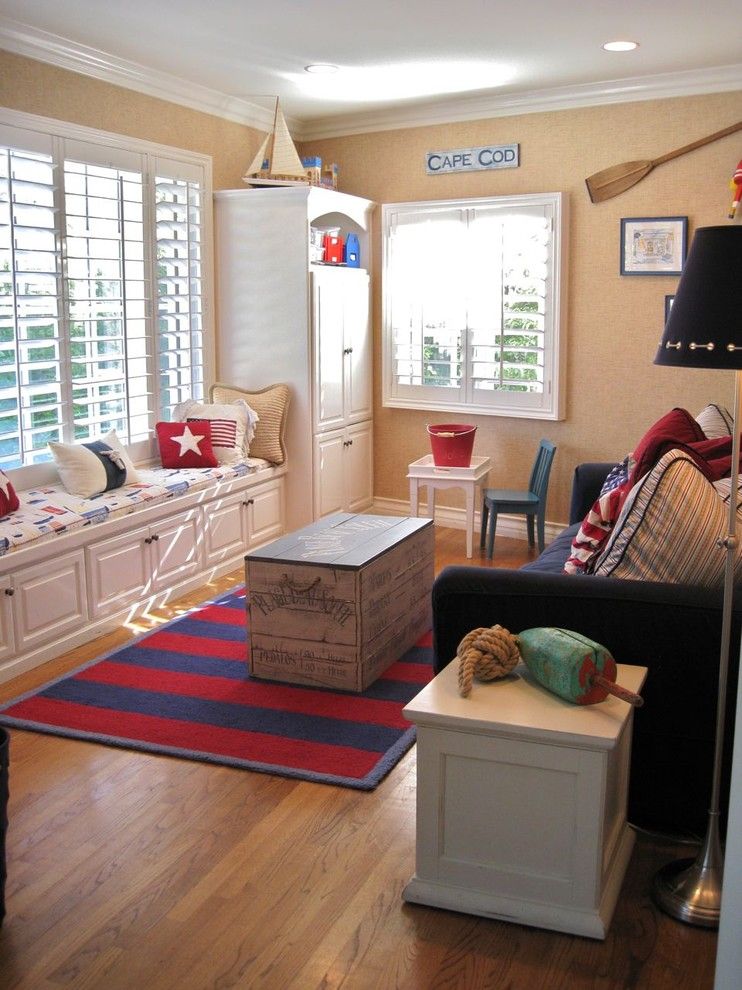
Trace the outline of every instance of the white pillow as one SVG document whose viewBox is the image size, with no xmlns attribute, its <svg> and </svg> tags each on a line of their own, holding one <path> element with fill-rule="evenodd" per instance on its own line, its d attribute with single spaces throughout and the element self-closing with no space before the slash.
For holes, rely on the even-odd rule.
<svg viewBox="0 0 742 990">
<path fill-rule="evenodd" d="M 69 493 L 82 498 L 88 498 L 106 491 L 108 486 L 108 479 L 105 468 L 97 455 L 82 444 L 67 444 L 59 442 L 48 442 L 53 455 L 56 467 L 63 485 Z M 124 485 L 137 484 L 141 479 L 132 462 L 117 436 L 115 429 L 111 429 L 101 440 L 105 445 L 118 454 L 126 470 Z"/>
<path fill-rule="evenodd" d="M 716 439 L 731 435 L 733 428 L 733 417 L 725 407 L 714 404 L 708 404 L 695 418 L 708 439 Z"/>
<path fill-rule="evenodd" d="M 254 434 L 258 415 L 242 400 L 221 404 L 208 404 L 190 399 L 173 407 L 173 420 L 177 422 L 186 422 L 190 420 L 209 420 L 212 425 L 211 441 L 214 454 L 219 464 L 231 465 L 243 461 L 248 454 L 249 446 Z"/>
</svg>

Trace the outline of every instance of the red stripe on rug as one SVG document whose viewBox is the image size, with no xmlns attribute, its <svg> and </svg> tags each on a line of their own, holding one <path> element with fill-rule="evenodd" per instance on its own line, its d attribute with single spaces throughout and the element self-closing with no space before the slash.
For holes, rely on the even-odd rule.
<svg viewBox="0 0 742 990">
<path fill-rule="evenodd" d="M 165 629 L 150 634 L 140 641 L 130 644 L 146 651 L 148 648 L 172 652 L 246 661 L 247 652 L 245 643 L 200 636 L 190 636 Z"/>
<path fill-rule="evenodd" d="M 288 685 L 271 684 L 145 668 L 107 661 L 103 661 L 78 673 L 74 680 L 90 681 L 147 691 L 161 692 L 207 700 L 225 702 L 322 717 L 406 729 L 410 724 L 401 714 L 399 702 L 370 699 L 359 696 L 345 696 L 329 695 L 317 689 L 304 690 Z"/>
<path fill-rule="evenodd" d="M 103 711 L 83 705 L 52 700 L 36 696 L 14 706 L 14 717 L 42 721 L 48 724 L 103 735 L 222 757 L 226 756 L 255 763 L 288 767 L 311 772 L 337 775 L 361 779 L 374 767 L 383 754 L 292 739 L 259 733 L 211 726 L 202 723 L 167 719 L 152 716 L 107 710 Z"/>
<path fill-rule="evenodd" d="M 400 661 L 396 661 L 380 676 L 390 679 L 411 683 L 427 684 L 430 679 L 431 673 L 429 665 L 417 663 L 407 663 Z"/>
<path fill-rule="evenodd" d="M 202 608 L 193 610 L 187 614 L 189 618 L 217 623 L 223 625 L 246 626 L 246 610 L 242 610 L 226 606 L 215 604 L 217 605 L 208 605 Z"/>
</svg>

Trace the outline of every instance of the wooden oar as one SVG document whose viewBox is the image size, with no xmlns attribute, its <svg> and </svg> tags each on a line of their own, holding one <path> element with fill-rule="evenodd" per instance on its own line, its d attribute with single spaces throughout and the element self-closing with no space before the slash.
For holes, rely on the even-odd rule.
<svg viewBox="0 0 742 990">
<path fill-rule="evenodd" d="M 594 174 L 585 180 L 591 201 L 597 203 L 613 197 L 630 188 L 639 182 L 657 166 L 742 129 L 742 120 L 722 130 L 654 159 L 628 162 L 610 167 Z"/>
</svg>

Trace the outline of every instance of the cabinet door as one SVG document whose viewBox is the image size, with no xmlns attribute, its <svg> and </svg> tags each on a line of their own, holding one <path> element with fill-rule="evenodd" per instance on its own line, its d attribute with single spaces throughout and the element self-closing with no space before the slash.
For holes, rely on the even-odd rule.
<svg viewBox="0 0 742 990">
<path fill-rule="evenodd" d="M 91 618 L 95 619 L 121 610 L 137 601 L 141 601 L 150 590 L 150 576 L 151 572 L 149 544 L 150 534 L 148 527 L 142 527 L 90 545 L 86 550 L 89 579 L 89 606 Z"/>
<path fill-rule="evenodd" d="M 0 662 L 16 655 L 13 625 L 12 603 L 14 592 L 9 576 L 4 576 L 0 581 Z"/>
<path fill-rule="evenodd" d="M 346 495 L 345 510 L 351 512 L 358 512 L 368 508 L 373 503 L 373 442 L 372 425 L 370 421 L 349 427 L 346 432 L 345 462 L 344 466 Z"/>
<path fill-rule="evenodd" d="M 57 557 L 19 571 L 13 576 L 16 643 L 19 653 L 23 653 L 60 637 L 65 633 L 80 630 L 88 621 L 86 594 L 84 554 L 82 550 Z"/>
<path fill-rule="evenodd" d="M 256 488 L 246 493 L 246 500 L 248 504 L 248 544 L 250 548 L 258 546 L 282 535 L 284 530 L 283 484 L 281 480 L 276 481 Z"/>
<path fill-rule="evenodd" d="M 152 590 L 156 592 L 177 584 L 202 570 L 202 542 L 203 536 L 200 521 L 200 509 L 194 508 L 151 526 Z"/>
<path fill-rule="evenodd" d="M 345 478 L 344 469 L 347 439 L 344 431 L 337 431 L 330 433 L 317 435 L 314 440 L 314 518 L 316 519 L 334 512 L 343 511 L 345 504 Z"/>
<path fill-rule="evenodd" d="M 248 545 L 248 513 L 250 494 L 248 492 L 234 494 L 224 498 L 214 500 L 202 508 L 203 518 L 204 552 L 206 566 L 215 565 L 245 553 Z"/>
<path fill-rule="evenodd" d="M 331 429 L 343 425 L 345 416 L 344 399 L 346 356 L 344 352 L 344 295 L 342 277 L 346 272 L 342 270 L 321 269 L 312 273 L 313 316 L 314 392 L 314 431 Z"/>
<path fill-rule="evenodd" d="M 349 423 L 371 419 L 373 414 L 371 337 L 369 307 L 369 277 L 366 272 L 347 270 L 341 273 L 345 276 L 344 285 L 343 321 L 344 327 L 345 381 L 344 407 L 345 421 Z"/>
</svg>

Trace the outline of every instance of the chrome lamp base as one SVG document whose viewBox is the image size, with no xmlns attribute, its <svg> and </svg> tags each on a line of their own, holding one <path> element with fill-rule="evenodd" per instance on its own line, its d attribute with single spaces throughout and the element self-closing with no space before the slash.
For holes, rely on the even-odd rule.
<svg viewBox="0 0 742 990">
<path fill-rule="evenodd" d="M 663 911 L 676 919 L 693 925 L 710 928 L 718 928 L 720 915 L 723 872 L 723 856 L 719 839 L 718 824 L 718 813 L 710 813 L 706 837 L 696 858 L 679 860 L 666 865 L 655 875 L 652 892 L 655 902 Z"/>
</svg>

